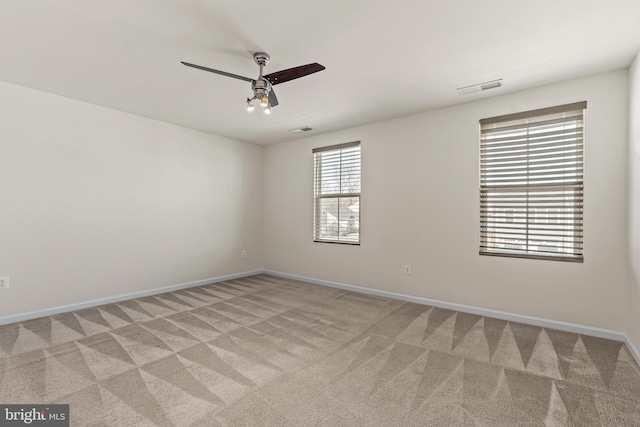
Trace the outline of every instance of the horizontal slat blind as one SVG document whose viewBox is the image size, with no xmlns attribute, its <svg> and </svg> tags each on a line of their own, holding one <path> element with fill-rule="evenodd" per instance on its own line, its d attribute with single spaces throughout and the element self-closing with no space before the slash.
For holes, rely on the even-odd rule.
<svg viewBox="0 0 640 427">
<path fill-rule="evenodd" d="M 584 143 L 584 111 L 587 102 L 578 103 L 487 119 L 480 120 L 480 202 L 481 234 L 480 253 L 484 255 L 497 255 L 582 262 L 583 256 L 583 205 Z"/>
<path fill-rule="evenodd" d="M 314 241 L 339 243 L 360 244 L 360 204 L 361 182 L 361 153 L 359 141 L 327 147 L 322 147 L 313 150 L 314 162 Z"/>
</svg>

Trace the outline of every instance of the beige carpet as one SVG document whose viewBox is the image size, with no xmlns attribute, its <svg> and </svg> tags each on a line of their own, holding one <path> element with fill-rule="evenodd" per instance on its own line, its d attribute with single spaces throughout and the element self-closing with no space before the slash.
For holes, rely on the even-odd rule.
<svg viewBox="0 0 640 427">
<path fill-rule="evenodd" d="M 76 426 L 549 426 L 640 426 L 640 371 L 625 346 L 617 342 L 324 287 L 264 274 L 0 327 L 0 403 L 70 403 L 71 425 Z"/>
</svg>

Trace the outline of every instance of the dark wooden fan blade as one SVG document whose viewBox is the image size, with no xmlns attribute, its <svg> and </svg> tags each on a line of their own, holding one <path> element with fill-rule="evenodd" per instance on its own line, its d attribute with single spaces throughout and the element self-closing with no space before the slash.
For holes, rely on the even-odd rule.
<svg viewBox="0 0 640 427">
<path fill-rule="evenodd" d="M 268 98 L 270 107 L 274 107 L 277 106 L 279 103 L 274 90 L 272 88 L 269 92 Z"/>
<path fill-rule="evenodd" d="M 193 64 L 181 61 L 183 65 L 210 72 L 237 79 L 247 81 L 252 83 L 253 79 L 230 73 L 218 70 L 213 69 L 206 67 Z"/>
<path fill-rule="evenodd" d="M 324 70 L 325 67 L 317 63 L 313 63 L 284 70 L 269 74 L 264 76 L 272 85 L 276 85 L 282 83 L 295 79 Z"/>
</svg>

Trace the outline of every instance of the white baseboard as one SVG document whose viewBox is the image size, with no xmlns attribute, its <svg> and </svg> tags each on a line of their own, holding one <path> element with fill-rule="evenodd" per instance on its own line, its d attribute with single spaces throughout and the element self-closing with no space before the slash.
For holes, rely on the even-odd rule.
<svg viewBox="0 0 640 427">
<path fill-rule="evenodd" d="M 263 273 L 286 278 L 362 293 L 425 305 L 458 311 L 536 326 L 601 338 L 624 342 L 640 366 L 640 351 L 626 333 L 617 331 L 546 319 L 530 316 L 453 303 L 437 300 L 370 288 L 301 276 L 270 270 L 264 270 Z"/>
<path fill-rule="evenodd" d="M 261 274 L 270 274 L 276 276 L 367 294 L 458 311 L 495 318 L 580 334 L 624 342 L 639 365 L 640 365 L 640 350 L 633 342 L 627 333 L 587 326 L 506 312 L 459 304 L 387 291 L 291 274 L 275 271 L 261 269 L 174 285 L 94 300 L 47 309 L 0 317 L 0 325 L 4 325 L 67 312 L 138 298 L 199 286 Z"/>
<path fill-rule="evenodd" d="M 229 275 L 216 277 L 159 288 L 125 294 L 109 297 L 73 304 L 19 314 L 0 317 L 0 325 L 9 324 L 62 313 L 94 307 L 107 304 L 116 303 L 121 301 L 144 297 L 199 286 L 230 280 L 236 279 L 263 273 L 262 269 Z"/>
</svg>

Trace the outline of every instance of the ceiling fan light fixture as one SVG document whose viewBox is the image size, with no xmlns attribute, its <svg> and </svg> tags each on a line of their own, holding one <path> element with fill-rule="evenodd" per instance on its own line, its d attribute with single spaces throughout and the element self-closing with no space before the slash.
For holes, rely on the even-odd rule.
<svg viewBox="0 0 640 427">
<path fill-rule="evenodd" d="M 269 105 L 267 103 L 267 105 L 264 109 L 264 113 L 268 115 L 271 114 L 271 109 Z"/>
<path fill-rule="evenodd" d="M 254 110 L 254 106 L 251 99 L 247 98 L 246 104 L 246 108 L 248 112 L 250 112 Z"/>
<path fill-rule="evenodd" d="M 263 95 L 260 101 L 260 103 L 263 108 L 267 108 L 269 107 L 268 98 L 266 95 Z"/>
</svg>

